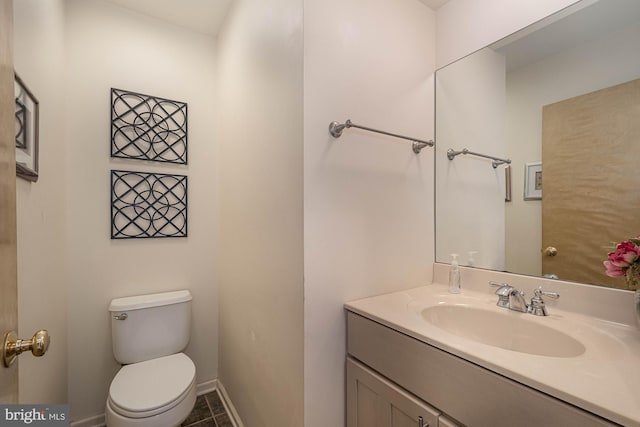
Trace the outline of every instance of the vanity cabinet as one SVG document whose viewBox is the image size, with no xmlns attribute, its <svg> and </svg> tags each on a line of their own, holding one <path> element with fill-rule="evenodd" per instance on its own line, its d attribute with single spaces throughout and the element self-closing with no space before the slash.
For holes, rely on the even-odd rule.
<svg viewBox="0 0 640 427">
<path fill-rule="evenodd" d="M 433 408 L 351 358 L 347 358 L 347 427 L 437 427 L 439 412 Z"/>
<path fill-rule="evenodd" d="M 416 415 L 430 413 L 431 427 L 436 426 L 454 427 L 460 425 L 502 427 L 589 427 L 618 425 L 588 412 L 484 368 L 352 312 L 348 312 L 347 319 L 347 413 L 348 427 L 381 426 L 419 426 Z M 387 421 L 390 409 L 406 415 L 405 424 L 393 424 Z"/>
</svg>

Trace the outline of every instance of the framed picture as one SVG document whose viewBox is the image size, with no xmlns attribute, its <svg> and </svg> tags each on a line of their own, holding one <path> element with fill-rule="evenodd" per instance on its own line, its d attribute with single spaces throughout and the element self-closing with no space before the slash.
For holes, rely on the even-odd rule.
<svg viewBox="0 0 640 427">
<path fill-rule="evenodd" d="M 525 163 L 524 195 L 524 200 L 542 200 L 542 163 L 540 162 Z"/>
<path fill-rule="evenodd" d="M 38 180 L 38 168 L 39 114 L 39 102 L 16 73 L 14 83 L 15 107 L 16 137 L 16 175 L 21 178 L 34 182 Z"/>
</svg>

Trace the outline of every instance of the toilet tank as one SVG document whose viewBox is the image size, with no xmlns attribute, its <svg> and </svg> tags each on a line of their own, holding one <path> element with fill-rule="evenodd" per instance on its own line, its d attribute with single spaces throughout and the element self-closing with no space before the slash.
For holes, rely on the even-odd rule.
<svg viewBox="0 0 640 427">
<path fill-rule="evenodd" d="M 135 363 L 181 352 L 187 345 L 190 337 L 191 305 L 192 296 L 188 290 L 177 291 L 119 298 L 111 301 L 109 308 L 111 318 L 113 355 L 122 364 Z"/>
</svg>

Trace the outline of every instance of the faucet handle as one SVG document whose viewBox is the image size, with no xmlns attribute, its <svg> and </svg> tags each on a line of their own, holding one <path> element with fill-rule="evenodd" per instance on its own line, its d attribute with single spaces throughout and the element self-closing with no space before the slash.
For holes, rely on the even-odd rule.
<svg viewBox="0 0 640 427">
<path fill-rule="evenodd" d="M 503 287 L 512 287 L 507 283 L 501 283 L 493 281 L 489 281 L 488 284 L 491 286 L 502 288 Z"/>
<path fill-rule="evenodd" d="M 538 287 L 538 288 L 534 290 L 535 297 L 542 298 L 540 297 L 545 296 L 553 299 L 557 299 L 560 297 L 560 293 L 545 291 L 541 288 L 543 287 Z"/>
<path fill-rule="evenodd" d="M 534 296 L 531 300 L 531 303 L 528 307 L 527 312 L 539 316 L 546 316 L 548 315 L 544 301 L 542 298 L 542 296 L 548 297 L 553 299 L 557 299 L 561 296 L 558 293 L 545 291 L 540 287 L 534 290 Z"/>
<path fill-rule="evenodd" d="M 488 281 L 489 285 L 499 288 L 494 293 L 499 296 L 498 301 L 496 305 L 504 308 L 509 308 L 509 296 L 510 292 L 515 288 L 506 283 L 500 283 L 492 281 Z"/>
<path fill-rule="evenodd" d="M 512 286 L 507 283 L 500 283 L 492 281 L 488 282 L 490 286 L 498 287 L 498 288 L 495 292 L 496 295 L 503 296 L 508 296 L 512 289 L 514 289 Z"/>
</svg>

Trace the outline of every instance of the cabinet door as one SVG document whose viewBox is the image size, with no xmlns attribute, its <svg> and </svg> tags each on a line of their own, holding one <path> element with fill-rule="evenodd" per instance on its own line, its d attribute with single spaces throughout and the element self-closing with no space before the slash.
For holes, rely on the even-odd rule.
<svg viewBox="0 0 640 427">
<path fill-rule="evenodd" d="M 351 358 L 347 358 L 347 427 L 436 427 L 439 413 L 433 408 Z"/>
</svg>

